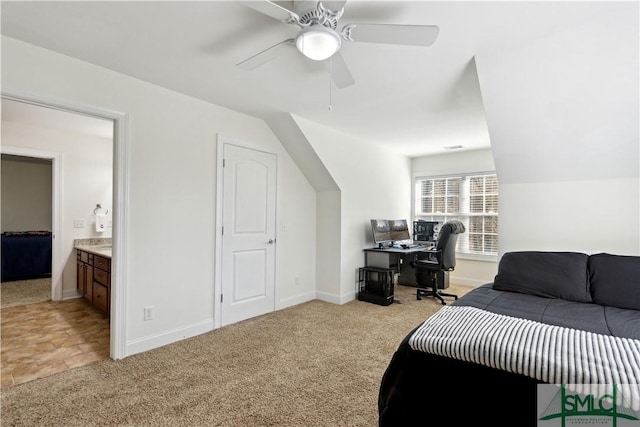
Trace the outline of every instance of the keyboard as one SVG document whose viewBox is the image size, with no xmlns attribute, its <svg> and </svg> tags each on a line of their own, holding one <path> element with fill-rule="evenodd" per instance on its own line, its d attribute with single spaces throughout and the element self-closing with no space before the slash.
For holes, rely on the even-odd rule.
<svg viewBox="0 0 640 427">
<path fill-rule="evenodd" d="M 410 244 L 405 244 L 398 246 L 401 248 L 406 249 L 410 249 L 419 247 L 423 247 L 423 245 L 412 243 Z"/>
</svg>

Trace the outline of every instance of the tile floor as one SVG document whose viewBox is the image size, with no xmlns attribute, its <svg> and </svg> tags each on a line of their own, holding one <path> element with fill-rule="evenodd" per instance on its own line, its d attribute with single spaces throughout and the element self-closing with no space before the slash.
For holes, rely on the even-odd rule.
<svg viewBox="0 0 640 427">
<path fill-rule="evenodd" d="M 50 301 L 6 308 L 0 311 L 1 328 L 0 335 L 1 370 L 0 375 L 2 389 L 43 377 L 109 357 L 109 323 L 107 317 L 81 298 L 57 302 Z"/>
</svg>

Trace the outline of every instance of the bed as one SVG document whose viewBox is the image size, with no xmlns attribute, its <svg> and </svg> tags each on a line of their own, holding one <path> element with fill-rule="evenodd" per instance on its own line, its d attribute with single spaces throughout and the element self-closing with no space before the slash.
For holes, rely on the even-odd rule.
<svg viewBox="0 0 640 427">
<path fill-rule="evenodd" d="M 533 426 L 546 425 L 573 417 L 585 417 L 587 404 L 584 396 L 593 395 L 596 403 L 615 385 L 616 405 L 603 406 L 616 408 L 616 419 L 631 421 L 640 417 L 640 257 L 603 254 L 590 255 L 573 252 L 546 252 L 526 251 L 505 253 L 501 259 L 494 282 L 478 287 L 439 311 L 409 332 L 396 350 L 382 378 L 378 398 L 379 426 L 437 425 L 438 414 L 446 415 L 453 425 L 472 425 L 482 421 L 495 425 Z M 572 407 L 567 401 L 575 396 L 579 396 Z M 609 412 L 603 413 L 596 416 L 612 416 Z"/>
<path fill-rule="evenodd" d="M 4 282 L 49 277 L 51 277 L 52 267 L 52 233 L 48 231 L 14 231 L 12 232 L 5 232 L 0 235 L 1 243 L 1 281 Z"/>
</svg>

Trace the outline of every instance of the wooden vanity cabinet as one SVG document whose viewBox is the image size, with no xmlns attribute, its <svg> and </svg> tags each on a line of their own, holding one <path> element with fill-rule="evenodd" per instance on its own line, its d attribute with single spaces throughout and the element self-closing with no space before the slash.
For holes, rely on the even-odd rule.
<svg viewBox="0 0 640 427">
<path fill-rule="evenodd" d="M 109 317 L 110 311 L 110 292 L 111 270 L 111 259 L 86 252 L 81 250 L 77 250 L 77 291 L 88 301 L 95 307 L 104 313 Z"/>
<path fill-rule="evenodd" d="M 109 303 L 108 298 L 109 292 L 107 287 L 100 284 L 94 281 L 93 286 L 93 305 L 100 310 L 106 314 L 108 314 L 109 310 Z"/>
<path fill-rule="evenodd" d="M 90 302 L 93 300 L 93 269 L 94 255 L 83 251 L 77 251 L 77 292 Z"/>
<path fill-rule="evenodd" d="M 97 308 L 106 313 L 109 313 L 109 308 L 110 274 L 107 270 L 103 270 L 97 267 L 97 259 L 101 257 L 95 257 L 96 261 L 94 262 L 93 291 L 93 303 Z"/>
</svg>

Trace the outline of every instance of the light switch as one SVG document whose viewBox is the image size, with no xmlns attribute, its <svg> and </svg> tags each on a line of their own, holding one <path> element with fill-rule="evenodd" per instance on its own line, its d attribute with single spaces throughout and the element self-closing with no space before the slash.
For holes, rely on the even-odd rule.
<svg viewBox="0 0 640 427">
<path fill-rule="evenodd" d="M 85 228 L 85 220 L 83 219 L 75 219 L 74 222 L 74 228 Z"/>
</svg>

